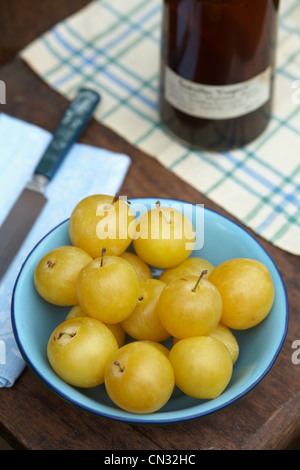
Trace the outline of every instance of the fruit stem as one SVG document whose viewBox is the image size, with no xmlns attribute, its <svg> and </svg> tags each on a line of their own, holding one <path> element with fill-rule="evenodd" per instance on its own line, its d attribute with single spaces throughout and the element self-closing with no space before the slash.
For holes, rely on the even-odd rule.
<svg viewBox="0 0 300 470">
<path fill-rule="evenodd" d="M 55 337 L 54 336 L 54 340 L 58 340 L 64 335 L 69 335 L 72 339 L 76 334 L 76 332 L 72 333 L 62 332 L 60 332 L 57 338 Z"/>
<path fill-rule="evenodd" d="M 54 263 L 50 260 L 47 261 L 47 265 L 50 269 L 51 268 L 53 267 L 55 263 Z"/>
<path fill-rule="evenodd" d="M 196 292 L 196 290 L 203 276 L 207 274 L 208 271 L 207 270 L 203 270 L 198 279 L 193 289 L 192 288 L 192 292 Z"/>
<path fill-rule="evenodd" d="M 113 199 L 112 203 L 114 203 L 118 201 L 119 200 L 120 200 L 130 205 L 131 203 L 131 202 L 127 200 L 127 196 L 122 196 L 119 192 L 117 193 L 116 193 Z"/>
<path fill-rule="evenodd" d="M 104 255 L 106 251 L 106 248 L 104 247 L 103 246 L 102 251 L 101 258 L 100 267 L 103 267 Z"/>
<path fill-rule="evenodd" d="M 120 198 L 120 194 L 121 193 L 117 192 L 114 197 L 112 203 L 113 203 L 119 200 Z"/>
<path fill-rule="evenodd" d="M 117 361 L 116 360 L 113 364 L 119 367 L 119 371 L 122 373 L 124 372 L 125 368 L 125 366 L 121 366 L 121 364 Z"/>
<path fill-rule="evenodd" d="M 155 205 L 156 205 L 156 208 L 160 209 L 161 212 L 167 224 L 171 224 L 171 218 L 167 216 L 167 215 L 163 209 L 160 204 L 160 201 L 157 201 Z"/>
</svg>

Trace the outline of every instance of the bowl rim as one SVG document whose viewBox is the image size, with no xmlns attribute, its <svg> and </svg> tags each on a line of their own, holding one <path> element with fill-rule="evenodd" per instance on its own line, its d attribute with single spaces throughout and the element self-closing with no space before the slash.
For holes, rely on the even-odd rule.
<svg viewBox="0 0 300 470">
<path fill-rule="evenodd" d="M 20 269 L 13 288 L 11 307 L 11 320 L 13 333 L 20 352 L 25 362 L 29 368 L 42 383 L 50 390 L 70 404 L 87 412 L 94 415 L 117 421 L 135 424 L 168 424 L 189 421 L 214 413 L 232 404 L 250 392 L 268 373 L 273 366 L 281 350 L 287 335 L 289 320 L 289 305 L 286 287 L 281 274 L 275 262 L 272 257 L 256 237 L 251 233 L 243 225 L 213 209 L 204 206 L 204 211 L 207 211 L 233 225 L 250 237 L 264 253 L 277 273 L 284 294 L 285 314 L 285 322 L 280 341 L 276 350 L 271 360 L 256 380 L 252 382 L 241 392 L 230 399 L 226 400 L 218 405 L 212 406 L 203 411 L 198 409 L 202 404 L 190 407 L 196 411 L 187 415 L 182 415 L 182 410 L 170 411 L 160 411 L 147 415 L 140 415 L 127 412 L 117 408 L 111 408 L 112 412 L 96 410 L 70 397 L 49 381 L 44 375 L 34 364 L 23 347 L 18 331 L 16 319 L 15 304 L 15 298 L 20 278 L 29 259 L 37 248 L 49 235 L 60 227 L 68 222 L 70 218 L 67 218 L 48 231 L 34 246 L 27 255 Z M 136 201 L 147 201 L 151 203 L 158 200 L 161 201 L 176 202 L 184 204 L 197 205 L 194 203 L 179 199 L 167 198 L 140 197 L 127 199 L 132 203 Z M 104 405 L 107 409 L 110 407 Z M 212 404 L 215 400 L 210 401 Z"/>
</svg>

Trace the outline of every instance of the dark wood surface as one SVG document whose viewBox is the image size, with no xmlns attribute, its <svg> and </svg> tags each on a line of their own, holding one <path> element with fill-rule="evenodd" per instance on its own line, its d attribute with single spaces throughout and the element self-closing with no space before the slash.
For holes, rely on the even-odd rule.
<svg viewBox="0 0 300 470">
<path fill-rule="evenodd" d="M 300 434 L 300 366 L 292 362 L 292 342 L 300 338 L 300 322 L 299 317 L 300 293 L 299 258 L 285 252 L 256 237 L 275 260 L 286 285 L 290 307 L 290 319 L 287 337 L 279 356 L 267 376 L 247 395 L 221 411 L 193 421 L 169 425 L 144 426 L 110 421 L 84 412 L 65 402 L 50 391 L 26 368 L 13 387 L 0 389 L 0 435 L 15 449 L 43 450 L 54 449 L 156 450 L 241 449 L 286 449 Z M 6 105 L 0 107 L 1 111 L 53 131 L 67 104 L 66 100 L 40 80 L 17 55 L 18 51 L 33 39 L 63 18 L 90 2 L 84 0 L 0 0 L 0 79 L 5 81 L 7 89 Z M 161 197 L 180 198 L 193 203 L 203 203 L 206 207 L 216 210 L 234 220 L 230 215 L 164 168 L 154 159 L 134 148 L 123 139 L 93 120 L 79 140 L 84 143 L 95 145 L 130 155 L 132 163 L 122 189 L 128 197 Z"/>
</svg>

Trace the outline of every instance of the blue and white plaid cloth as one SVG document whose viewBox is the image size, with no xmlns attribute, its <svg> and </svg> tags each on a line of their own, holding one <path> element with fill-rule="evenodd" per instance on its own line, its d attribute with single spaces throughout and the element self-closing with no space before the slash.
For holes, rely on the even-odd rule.
<svg viewBox="0 0 300 470">
<path fill-rule="evenodd" d="M 103 101 L 96 118 L 139 148 L 155 158 L 170 170 L 222 207 L 263 238 L 291 253 L 300 255 L 300 59 L 300 0 L 281 0 L 274 111 L 269 127 L 259 138 L 245 147 L 235 151 L 212 154 L 206 152 L 194 151 L 174 140 L 162 129 L 158 112 L 158 93 L 161 17 L 161 0 L 94 0 L 80 11 L 58 24 L 27 47 L 21 55 L 37 74 L 56 90 L 71 99 L 82 85 L 91 85 L 103 95 Z"/>
<path fill-rule="evenodd" d="M 83 198 L 89 195 L 98 193 L 113 195 L 119 191 L 130 164 L 130 158 L 126 155 L 118 154 L 94 147 L 77 143 L 71 149 L 54 178 L 46 187 L 47 202 L 30 232 L 5 275 L 0 284 L 0 387 L 11 387 L 26 365 L 21 357 L 13 335 L 11 324 L 11 297 L 14 284 L 19 271 L 25 259 L 34 246 L 44 235 L 58 224 L 69 217 L 76 204 Z M 50 133 L 36 126 L 11 117 L 0 112 L 0 140 L 1 144 L 0 161 L 0 226 L 27 182 L 31 179 L 33 171 L 48 143 L 51 137 Z"/>
</svg>

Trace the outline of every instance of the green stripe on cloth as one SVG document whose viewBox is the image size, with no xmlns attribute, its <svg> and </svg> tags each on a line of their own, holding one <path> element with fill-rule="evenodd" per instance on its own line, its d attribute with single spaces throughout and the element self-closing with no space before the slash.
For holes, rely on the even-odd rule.
<svg viewBox="0 0 300 470">
<path fill-rule="evenodd" d="M 102 94 L 102 102 L 95 115 L 96 119 L 122 136 L 129 142 L 155 158 L 163 165 L 222 207 L 255 232 L 275 245 L 289 252 L 300 255 L 300 174 L 299 163 L 300 135 L 300 105 L 297 101 L 300 75 L 300 43 L 299 39 L 300 5 L 298 0 L 281 1 L 277 62 L 275 81 L 274 111 L 268 128 L 258 139 L 243 148 L 229 152 L 215 153 L 192 150 L 168 134 L 161 125 L 158 112 L 160 37 L 161 27 L 161 0 L 94 0 L 79 12 L 61 22 L 32 43 L 22 51 L 21 56 L 44 81 L 71 100 L 80 86 L 89 86 Z"/>
</svg>

